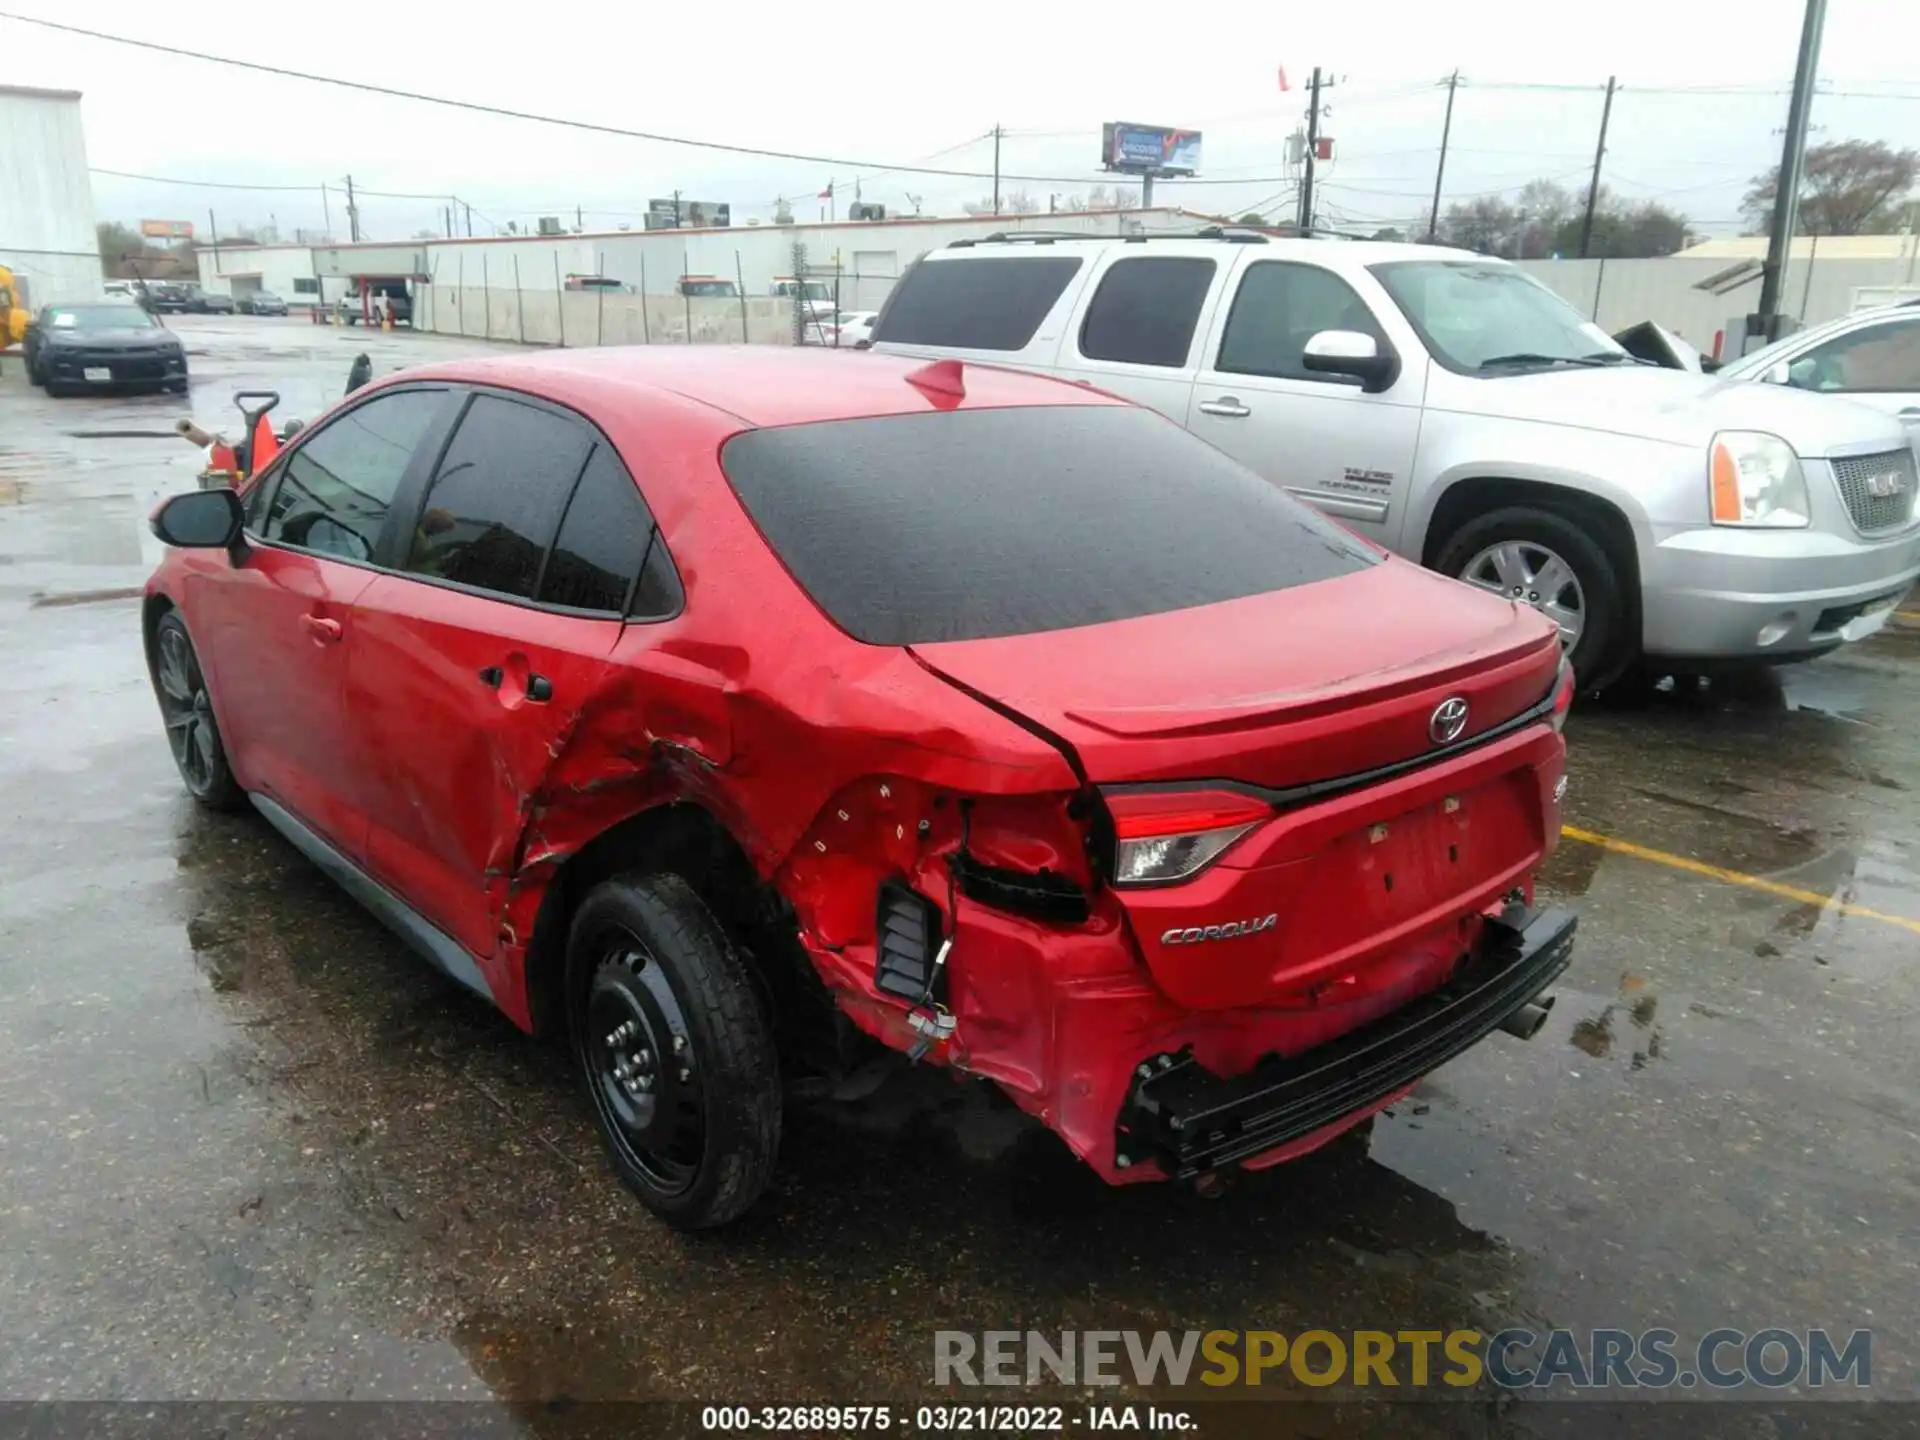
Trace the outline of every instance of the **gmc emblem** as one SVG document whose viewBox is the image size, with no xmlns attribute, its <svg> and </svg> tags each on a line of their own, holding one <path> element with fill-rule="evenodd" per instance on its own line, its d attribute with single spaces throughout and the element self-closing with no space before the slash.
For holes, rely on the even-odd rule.
<svg viewBox="0 0 1920 1440">
<path fill-rule="evenodd" d="M 1900 471 L 1894 470 L 1871 475 L 1865 480 L 1865 488 L 1869 497 L 1882 500 L 1895 498 L 1905 491 L 1905 477 Z"/>
<path fill-rule="evenodd" d="M 1160 938 L 1162 945 L 1192 944 L 1253 935 L 1275 927 L 1277 923 L 1277 912 L 1264 916 L 1226 924 L 1183 928 L 1177 927 L 1166 930 Z"/>
</svg>

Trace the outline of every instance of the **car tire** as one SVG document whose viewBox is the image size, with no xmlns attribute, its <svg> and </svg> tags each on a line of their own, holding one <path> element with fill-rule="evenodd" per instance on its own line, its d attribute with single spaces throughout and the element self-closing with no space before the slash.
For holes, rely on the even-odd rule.
<svg viewBox="0 0 1920 1440">
<path fill-rule="evenodd" d="M 1548 564 L 1557 559 L 1571 575 L 1571 585 L 1556 592 L 1563 603 L 1549 617 L 1563 623 L 1570 611 L 1578 615 L 1577 639 L 1568 653 L 1580 690 L 1590 693 L 1606 687 L 1632 660 L 1637 649 L 1628 633 L 1626 599 L 1614 559 L 1577 518 L 1543 506 L 1515 505 L 1472 518 L 1447 538 L 1436 557 L 1434 568 L 1444 574 L 1545 610 L 1538 590 L 1513 591 L 1533 579 L 1555 577 Z M 1502 569 L 1502 551 L 1519 563 Z M 1570 590 L 1576 605 L 1565 605 Z"/>
<path fill-rule="evenodd" d="M 572 1054 L 610 1159 L 621 1181 L 655 1214 L 678 1229 L 705 1229 L 735 1220 L 757 1200 L 769 1181 L 779 1146 L 782 1101 L 775 1048 L 754 981 L 719 922 L 687 882 L 675 874 L 620 875 L 595 886 L 583 899 L 570 926 L 567 951 L 568 1012 Z"/>
<path fill-rule="evenodd" d="M 187 378 L 179 380 L 166 382 L 166 388 L 173 393 L 183 395 L 188 393 L 190 388 L 190 382 Z"/>
<path fill-rule="evenodd" d="M 228 764 L 205 680 L 187 628 L 177 612 L 169 611 L 156 623 L 150 659 L 151 678 L 167 730 L 169 744 L 185 787 L 196 801 L 214 810 L 237 810 L 247 801 Z"/>
</svg>

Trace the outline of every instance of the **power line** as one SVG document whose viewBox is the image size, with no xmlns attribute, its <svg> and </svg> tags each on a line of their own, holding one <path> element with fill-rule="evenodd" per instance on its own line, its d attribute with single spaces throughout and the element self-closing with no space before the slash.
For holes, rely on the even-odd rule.
<svg viewBox="0 0 1920 1440">
<path fill-rule="evenodd" d="M 988 172 L 883 162 L 787 151 L 643 131 L 411 91 L 400 88 L 212 54 L 0 10 L 2 19 L 171 56 L 476 113 L 650 142 L 854 170 L 948 176 L 973 179 L 991 178 Z M 1058 184 L 1093 184 L 1086 176 L 1002 174 L 1004 181 Z M 1286 177 L 1265 177 L 1249 180 L 1170 182 L 1185 185 L 1265 183 Z"/>
</svg>

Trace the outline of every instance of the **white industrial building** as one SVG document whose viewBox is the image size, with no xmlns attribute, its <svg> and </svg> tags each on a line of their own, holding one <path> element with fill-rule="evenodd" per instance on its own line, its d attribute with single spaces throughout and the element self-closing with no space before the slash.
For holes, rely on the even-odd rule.
<svg viewBox="0 0 1920 1440">
<path fill-rule="evenodd" d="M 103 276 L 78 92 L 0 85 L 0 262 L 13 272 L 20 301 L 29 307 L 101 297 Z"/>
<path fill-rule="evenodd" d="M 221 246 L 199 248 L 198 256 L 201 285 L 208 290 L 242 296 L 263 292 L 276 295 L 293 305 L 310 305 L 319 297 L 320 287 L 315 275 L 312 248 L 305 245 Z M 330 301 L 345 290 L 338 286 L 325 297 Z"/>
</svg>

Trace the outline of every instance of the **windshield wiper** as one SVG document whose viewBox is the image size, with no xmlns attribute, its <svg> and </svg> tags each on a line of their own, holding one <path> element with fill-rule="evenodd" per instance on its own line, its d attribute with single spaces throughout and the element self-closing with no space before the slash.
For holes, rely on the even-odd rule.
<svg viewBox="0 0 1920 1440">
<path fill-rule="evenodd" d="M 1582 356 L 1551 355 L 1530 352 L 1520 352 L 1488 358 L 1480 362 L 1478 368 L 1482 370 L 1511 365 L 1528 365 L 1532 364 L 1595 367 L 1610 363 L 1610 357 L 1602 355 Z"/>
</svg>

